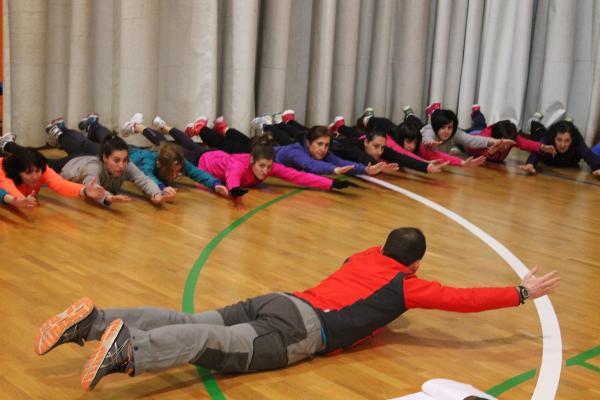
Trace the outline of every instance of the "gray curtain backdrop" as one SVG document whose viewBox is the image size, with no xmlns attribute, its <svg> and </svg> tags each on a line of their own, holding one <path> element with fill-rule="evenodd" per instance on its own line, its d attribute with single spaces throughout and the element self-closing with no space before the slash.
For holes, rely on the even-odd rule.
<svg viewBox="0 0 600 400">
<path fill-rule="evenodd" d="M 148 125 L 155 114 L 180 127 L 202 114 L 212 119 L 223 114 L 232 126 L 246 132 L 254 115 L 291 108 L 296 110 L 297 118 L 308 125 L 329 123 L 337 114 L 353 121 L 367 105 L 375 108 L 376 114 L 400 121 L 404 105 L 411 105 L 419 116 L 429 102 L 437 100 L 457 112 L 462 127 L 470 126 L 470 105 L 479 103 L 490 122 L 508 117 L 522 126 L 537 109 L 545 114 L 544 124 L 571 115 L 589 143 L 596 141 L 600 114 L 600 0 L 167 0 L 4 0 L 4 128 L 17 134 L 19 144 L 42 146 L 46 139 L 43 129 L 49 120 L 62 115 L 71 127 L 87 112 L 99 111 L 102 123 L 116 129 L 135 112 L 144 112 Z M 143 138 L 129 139 L 135 144 L 147 144 Z"/>
</svg>

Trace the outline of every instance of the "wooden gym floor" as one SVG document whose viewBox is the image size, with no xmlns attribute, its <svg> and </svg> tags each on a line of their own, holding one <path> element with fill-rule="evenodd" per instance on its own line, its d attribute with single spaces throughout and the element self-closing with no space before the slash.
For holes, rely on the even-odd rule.
<svg viewBox="0 0 600 400">
<path fill-rule="evenodd" d="M 145 398 L 197 399 L 223 396 L 233 399 L 284 398 L 387 399 L 418 391 L 422 383 L 431 378 L 447 378 L 469 383 L 485 391 L 492 389 L 503 399 L 530 399 L 537 387 L 555 387 L 557 380 L 540 378 L 543 348 L 542 319 L 531 302 L 521 307 L 475 314 L 412 310 L 393 322 L 383 333 L 354 350 L 332 357 L 319 357 L 282 370 L 242 375 L 215 375 L 216 385 L 205 387 L 192 365 L 132 378 L 114 375 L 104 378 L 93 392 L 85 393 L 79 387 L 79 372 L 95 344 L 61 346 L 41 358 L 33 352 L 33 342 L 39 323 L 83 295 L 91 297 L 99 307 L 154 306 L 199 311 L 215 308 L 270 291 L 293 291 L 315 285 L 353 253 L 383 242 L 391 228 L 416 225 L 426 233 L 428 248 L 419 276 L 457 286 L 517 285 L 519 277 L 496 251 L 466 228 L 437 211 L 402 194 L 353 178 L 361 187 L 334 193 L 297 189 L 275 179 L 248 193 L 240 206 L 196 188 L 190 181 L 182 180 L 175 203 L 156 208 L 139 194 L 131 204 L 118 204 L 109 209 L 57 196 L 43 188 L 38 209 L 21 211 L 0 207 L 0 245 L 3 253 L 0 274 L 1 315 L 0 398 L 14 399 Z M 459 215 L 490 235 L 530 268 L 538 263 L 543 271 L 558 270 L 562 276 L 562 287 L 549 297 L 560 328 L 559 348 L 545 349 L 554 361 L 563 349 L 557 399 L 600 399 L 600 279 L 600 182 L 585 171 L 544 169 L 544 173 L 532 178 L 518 173 L 514 162 L 475 169 L 450 168 L 445 174 L 430 176 L 405 171 L 381 179 L 422 196 Z M 550 331 L 545 339 L 557 339 L 557 331 Z"/>
</svg>

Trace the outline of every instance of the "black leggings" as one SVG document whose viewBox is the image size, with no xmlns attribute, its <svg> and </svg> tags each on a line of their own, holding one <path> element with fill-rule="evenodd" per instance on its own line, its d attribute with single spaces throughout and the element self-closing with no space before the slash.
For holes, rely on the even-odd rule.
<svg viewBox="0 0 600 400">
<path fill-rule="evenodd" d="M 52 169 L 59 173 L 68 162 L 77 157 L 87 155 L 99 155 L 100 151 L 100 144 L 104 138 L 112 133 L 109 129 L 97 122 L 89 126 L 88 131 L 88 137 L 83 136 L 81 132 L 66 128 L 63 131 L 58 140 L 59 144 L 68 155 L 58 159 L 49 159 L 48 163 Z"/>
<path fill-rule="evenodd" d="M 209 146 L 223 151 L 230 154 L 243 153 L 250 153 L 252 145 L 251 139 L 241 132 L 230 127 L 224 135 L 223 135 L 210 128 L 205 127 L 201 130 L 200 134 L 201 140 Z"/>
<path fill-rule="evenodd" d="M 201 156 L 208 151 L 213 151 L 215 150 L 200 145 L 196 143 L 183 132 L 176 128 L 172 128 L 168 133 L 172 136 L 176 143 L 182 146 L 184 158 L 188 161 L 195 165 L 197 165 Z M 151 142 L 158 147 L 163 142 L 167 141 L 163 134 L 149 128 L 145 128 L 143 131 L 143 135 Z"/>
<path fill-rule="evenodd" d="M 355 139 L 359 139 L 362 135 L 362 133 L 355 127 L 344 125 L 342 125 L 342 126 L 338 128 L 338 132 L 342 137 Z"/>
<path fill-rule="evenodd" d="M 398 126 L 389 119 L 377 117 L 371 117 L 368 122 L 367 127 L 368 130 L 374 130 L 382 131 L 388 134 L 391 134 L 393 130 Z M 411 114 L 404 118 L 403 122 L 407 124 L 412 128 L 418 131 L 425 125 L 422 120 L 421 120 L 413 114 Z"/>
<path fill-rule="evenodd" d="M 307 128 L 294 120 L 291 120 L 286 123 L 284 122 L 278 124 L 270 125 L 266 125 L 262 128 L 266 131 L 270 132 L 276 143 L 282 146 L 292 144 L 296 142 L 301 141 L 305 134 L 307 130 Z"/>
</svg>

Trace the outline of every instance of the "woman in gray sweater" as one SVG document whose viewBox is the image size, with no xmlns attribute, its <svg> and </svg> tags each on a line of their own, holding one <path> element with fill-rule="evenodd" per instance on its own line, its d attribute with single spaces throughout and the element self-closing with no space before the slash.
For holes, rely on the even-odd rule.
<svg viewBox="0 0 600 400">
<path fill-rule="evenodd" d="M 48 165 L 63 177 L 68 180 L 85 184 L 95 179 L 107 192 L 106 197 L 101 201 L 105 205 L 109 205 L 113 202 L 131 201 L 130 196 L 119 194 L 122 184 L 126 181 L 131 181 L 147 195 L 154 204 L 159 204 L 172 197 L 163 193 L 156 183 L 142 172 L 139 168 L 129 161 L 129 152 L 127 143 L 121 138 L 115 135 L 107 136 L 99 146 L 98 155 L 90 155 L 89 149 L 83 148 L 90 142 L 79 132 L 67 129 L 61 120 L 53 120 L 46 129 L 49 136 L 49 143 L 55 143 L 63 148 L 70 155 L 60 159 L 48 160 Z"/>
</svg>

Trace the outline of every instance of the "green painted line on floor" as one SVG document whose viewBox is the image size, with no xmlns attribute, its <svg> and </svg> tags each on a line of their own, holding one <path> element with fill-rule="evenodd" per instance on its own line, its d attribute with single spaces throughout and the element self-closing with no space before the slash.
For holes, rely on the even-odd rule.
<svg viewBox="0 0 600 400">
<path fill-rule="evenodd" d="M 232 223 L 214 237 L 204 248 L 189 272 L 185 284 L 182 299 L 182 311 L 188 313 L 194 313 L 194 303 L 195 291 L 201 270 L 213 251 L 224 238 L 236 228 L 245 222 L 259 212 L 280 201 L 304 191 L 306 189 L 297 189 L 280 196 L 253 209 Z M 208 370 L 201 367 L 197 367 L 198 374 L 201 378 L 212 400 L 223 400 L 225 397 L 212 373 Z"/>
<path fill-rule="evenodd" d="M 571 358 L 566 361 L 566 367 L 577 365 L 584 367 L 597 372 L 600 372 L 600 367 L 586 362 L 587 360 L 596 356 L 600 355 L 600 345 L 593 348 Z"/>
<path fill-rule="evenodd" d="M 499 384 L 486 391 L 489 394 L 496 397 L 505 392 L 517 386 L 526 381 L 535 377 L 536 371 L 535 369 L 531 370 L 511 378 Z"/>
</svg>

